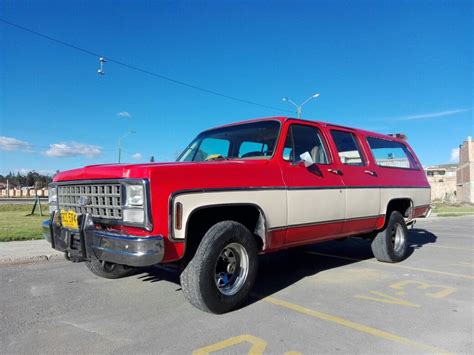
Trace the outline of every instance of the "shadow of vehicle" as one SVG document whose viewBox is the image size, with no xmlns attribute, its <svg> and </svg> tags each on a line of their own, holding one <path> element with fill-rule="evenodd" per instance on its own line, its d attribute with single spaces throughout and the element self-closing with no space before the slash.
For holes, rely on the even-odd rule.
<svg viewBox="0 0 474 355">
<path fill-rule="evenodd" d="M 294 284 L 303 279 L 331 269 L 337 268 L 374 258 L 370 246 L 371 240 L 357 238 L 348 238 L 342 242 L 338 241 L 330 241 L 302 247 L 294 248 L 259 256 L 259 272 L 250 298 L 241 306 L 243 307 L 280 291 Z M 180 285 L 179 276 L 181 271 L 177 265 L 159 266 L 160 265 L 143 269 L 141 273 L 136 276 L 143 281 L 150 282 L 167 281 Z M 416 250 L 426 244 L 435 243 L 437 238 L 434 234 L 423 229 L 410 229 L 409 234 L 409 256 Z M 180 287 L 175 291 L 181 291 Z"/>
<path fill-rule="evenodd" d="M 422 247 L 423 245 L 432 243 L 436 243 L 437 239 L 437 236 L 430 232 L 424 229 L 412 228 L 414 229 L 409 230 L 409 245 L 411 248 L 418 249 Z"/>
</svg>

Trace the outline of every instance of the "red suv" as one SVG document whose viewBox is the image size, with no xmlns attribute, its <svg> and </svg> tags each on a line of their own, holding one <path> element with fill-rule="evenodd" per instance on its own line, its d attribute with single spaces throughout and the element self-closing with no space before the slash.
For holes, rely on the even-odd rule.
<svg viewBox="0 0 474 355">
<path fill-rule="evenodd" d="M 296 246 L 352 236 L 361 236 L 372 239 L 372 250 L 378 261 L 397 262 L 407 257 L 407 227 L 417 217 L 427 216 L 430 210 L 430 188 L 420 163 L 405 140 L 395 137 L 331 124 L 284 117 L 273 117 L 232 124 L 204 131 L 197 136 L 174 163 L 122 164 L 88 166 L 58 174 L 50 188 L 50 219 L 43 223 L 44 235 L 54 248 L 65 252 L 66 258 L 74 262 L 83 261 L 92 272 L 107 279 L 127 276 L 137 267 L 176 262 L 182 264 L 181 283 L 185 296 L 195 306 L 208 312 L 221 313 L 234 309 L 246 299 L 257 275 L 258 255 Z"/>
</svg>

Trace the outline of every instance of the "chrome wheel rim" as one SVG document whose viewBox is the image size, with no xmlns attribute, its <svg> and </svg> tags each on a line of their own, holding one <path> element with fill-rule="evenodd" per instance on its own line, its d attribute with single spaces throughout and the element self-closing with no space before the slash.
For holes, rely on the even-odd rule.
<svg viewBox="0 0 474 355">
<path fill-rule="evenodd" d="M 395 223 L 392 229 L 392 232 L 391 239 L 394 251 L 396 254 L 400 254 L 402 251 L 404 247 L 405 241 L 405 235 L 404 230 L 401 224 L 399 223 Z"/>
<path fill-rule="evenodd" d="M 231 243 L 224 247 L 221 251 L 217 259 L 215 266 L 215 283 L 219 291 L 226 296 L 231 296 L 238 292 L 242 287 L 247 279 L 249 267 L 249 260 L 248 253 L 242 245 L 237 243 Z"/>
</svg>

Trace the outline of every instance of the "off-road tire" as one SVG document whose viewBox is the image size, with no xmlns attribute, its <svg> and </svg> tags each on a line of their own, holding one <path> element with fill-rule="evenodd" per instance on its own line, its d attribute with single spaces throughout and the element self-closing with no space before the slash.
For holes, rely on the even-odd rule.
<svg viewBox="0 0 474 355">
<path fill-rule="evenodd" d="M 379 232 L 372 241 L 371 246 L 374 255 L 378 261 L 392 263 L 399 262 L 405 259 L 408 255 L 409 248 L 408 243 L 408 230 L 403 216 L 397 211 L 393 211 L 390 215 L 387 223 L 384 229 Z M 395 237 L 398 229 L 399 236 Z M 398 240 L 397 245 L 395 242 L 396 238 Z"/>
<path fill-rule="evenodd" d="M 91 260 L 85 262 L 87 267 L 91 272 L 100 277 L 111 279 L 116 279 L 128 276 L 132 274 L 135 270 L 135 268 L 123 265 L 110 263 L 104 263 L 98 260 Z"/>
<path fill-rule="evenodd" d="M 254 237 L 246 227 L 241 224 L 234 221 L 223 221 L 214 225 L 208 230 L 200 243 L 198 248 L 194 256 L 181 274 L 180 279 L 183 292 L 185 296 L 192 305 L 201 310 L 211 313 L 222 314 L 235 309 L 245 301 L 254 284 L 258 268 L 258 255 L 257 245 Z M 237 244 L 243 247 L 248 256 L 248 273 L 241 286 L 235 294 L 231 295 L 226 295 L 221 292 L 218 287 L 215 280 L 215 276 L 217 261 L 223 249 L 232 244 Z"/>
</svg>

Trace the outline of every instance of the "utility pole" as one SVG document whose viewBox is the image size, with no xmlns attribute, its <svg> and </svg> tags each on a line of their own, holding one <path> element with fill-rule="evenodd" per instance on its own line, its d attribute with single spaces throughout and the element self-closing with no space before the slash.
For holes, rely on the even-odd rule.
<svg viewBox="0 0 474 355">
<path fill-rule="evenodd" d="M 118 143 L 118 163 L 121 163 L 121 157 L 122 147 L 122 143 L 123 139 L 127 137 L 128 135 L 136 133 L 136 131 L 132 130 L 126 133 L 126 134 L 119 138 Z"/>
<path fill-rule="evenodd" d="M 305 104 L 314 99 L 320 96 L 320 94 L 318 93 L 316 93 L 312 95 L 301 104 L 299 105 L 289 98 L 285 97 L 281 99 L 283 100 L 281 101 L 288 102 L 296 107 L 296 111 L 298 119 L 299 118 L 301 118 L 302 114 L 302 108 Z"/>
</svg>

